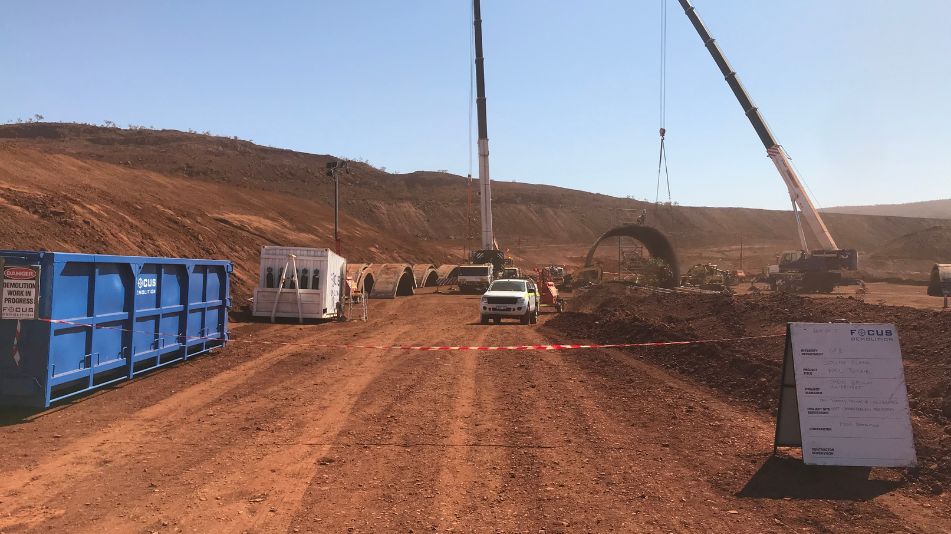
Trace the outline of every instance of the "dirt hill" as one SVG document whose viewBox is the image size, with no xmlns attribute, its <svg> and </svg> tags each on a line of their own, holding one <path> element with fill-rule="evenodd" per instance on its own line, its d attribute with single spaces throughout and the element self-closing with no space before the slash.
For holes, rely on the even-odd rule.
<svg viewBox="0 0 951 534">
<path fill-rule="evenodd" d="M 915 217 L 951 219 L 951 199 L 941 199 L 928 201 L 899 204 L 888 204 L 861 206 L 845 206 L 828 208 L 824 211 L 831 213 L 837 213 Z"/>
<path fill-rule="evenodd" d="M 325 171 L 326 163 L 337 158 L 259 146 L 246 141 L 173 131 L 129 130 L 72 124 L 38 123 L 0 126 L 0 214 L 7 223 L 0 227 L 0 246 L 7 248 L 40 248 L 110 253 L 229 258 L 237 263 L 236 295 L 246 297 L 255 274 L 258 247 L 264 244 L 332 246 L 332 184 Z M 648 222 L 671 236 L 684 262 L 712 260 L 735 266 L 742 236 L 747 268 L 770 262 L 778 251 L 796 247 L 794 220 L 788 212 L 734 208 L 658 207 L 646 203 L 550 186 L 496 181 L 493 186 L 495 227 L 501 245 L 526 264 L 554 262 L 577 263 L 597 236 L 617 223 L 619 210 L 649 210 Z M 391 175 L 361 162 L 353 162 L 341 181 L 341 202 L 344 254 L 352 261 L 396 260 L 438 263 L 460 261 L 466 241 L 466 178 L 434 171 Z M 830 214 L 826 222 L 841 244 L 872 253 L 885 243 L 947 222 L 929 219 Z M 883 274 L 892 275 L 896 259 L 878 260 L 870 256 L 865 267 L 883 266 Z M 901 264 L 903 271 L 925 271 L 928 261 L 912 258 L 912 265 Z M 478 232 L 478 207 L 474 200 L 472 236 Z"/>
<path fill-rule="evenodd" d="M 900 259 L 927 260 L 935 262 L 944 263 L 951 261 L 951 220 L 947 226 L 936 226 L 920 231 L 904 235 L 888 242 L 873 254 L 873 258 L 890 259 Z M 936 257 L 933 253 L 936 249 L 942 254 Z"/>
</svg>

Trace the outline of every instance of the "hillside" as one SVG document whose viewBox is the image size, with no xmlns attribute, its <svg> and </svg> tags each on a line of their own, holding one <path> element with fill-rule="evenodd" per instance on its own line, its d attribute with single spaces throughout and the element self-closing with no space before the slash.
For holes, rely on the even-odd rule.
<svg viewBox="0 0 951 534">
<path fill-rule="evenodd" d="M 228 258 L 237 262 L 236 289 L 239 296 L 248 295 L 260 244 L 332 246 L 332 184 L 325 172 L 326 163 L 336 158 L 259 146 L 246 141 L 171 131 L 129 130 L 70 124 L 36 123 L 0 126 L 0 214 L 7 223 L 0 228 L 0 246 L 7 248 L 40 248 L 81 251 Z M 617 223 L 618 209 L 649 210 L 648 222 L 670 235 L 684 262 L 707 260 L 735 265 L 742 236 L 747 267 L 766 264 L 780 250 L 796 247 L 794 220 L 789 212 L 734 208 L 658 207 L 642 202 L 550 186 L 502 182 L 493 183 L 495 228 L 501 245 L 526 264 L 550 262 L 576 263 L 596 237 Z M 406 261 L 442 263 L 460 261 L 466 241 L 466 180 L 459 176 L 430 172 L 390 174 L 353 161 L 341 181 L 341 219 L 344 253 L 351 261 Z M 867 253 L 865 265 L 873 274 L 890 275 L 925 271 L 930 260 L 877 260 L 873 253 L 884 243 L 937 226 L 947 221 L 913 218 L 831 214 L 826 221 L 840 243 Z M 473 236 L 478 232 L 478 207 L 474 201 Z"/>
<path fill-rule="evenodd" d="M 937 226 L 902 236 L 886 243 L 873 254 L 874 258 L 891 259 L 929 260 L 944 263 L 951 261 L 951 222 L 946 226 Z M 931 254 L 934 249 L 943 251 L 943 255 L 936 257 Z"/>
<path fill-rule="evenodd" d="M 915 217 L 946 219 L 951 219 L 951 199 L 941 199 L 937 200 L 897 204 L 887 204 L 860 206 L 843 206 L 828 208 L 823 211 L 830 213 L 857 214 L 869 215 Z"/>
</svg>

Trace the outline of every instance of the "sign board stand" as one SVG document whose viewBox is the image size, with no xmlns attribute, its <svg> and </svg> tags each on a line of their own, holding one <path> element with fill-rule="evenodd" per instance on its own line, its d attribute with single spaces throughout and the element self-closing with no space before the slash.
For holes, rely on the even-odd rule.
<svg viewBox="0 0 951 534">
<path fill-rule="evenodd" d="M 780 447 L 801 447 L 805 465 L 822 465 L 900 467 L 914 466 L 916 461 L 911 422 L 897 329 L 890 324 L 808 323 L 788 323 L 773 453 Z"/>
<path fill-rule="evenodd" d="M 773 454 L 776 455 L 779 447 L 802 447 L 798 401 L 796 391 L 795 369 L 792 361 L 791 330 L 790 325 L 787 325 L 786 339 L 782 370 L 777 418 Z"/>
</svg>

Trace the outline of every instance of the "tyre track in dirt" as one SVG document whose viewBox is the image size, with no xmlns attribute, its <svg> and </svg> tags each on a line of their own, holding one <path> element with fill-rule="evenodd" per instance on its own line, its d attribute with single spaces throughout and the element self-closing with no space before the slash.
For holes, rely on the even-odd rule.
<svg viewBox="0 0 951 534">
<path fill-rule="evenodd" d="M 263 371 L 298 348 L 284 346 L 262 356 L 223 370 L 217 369 L 215 374 L 166 396 L 154 404 L 141 406 L 123 419 L 115 420 L 91 432 L 88 425 L 77 439 L 61 439 L 62 421 L 41 419 L 34 422 L 34 433 L 47 438 L 39 440 L 47 446 L 26 466 L 5 470 L 0 483 L 0 496 L 16 497 L 0 503 L 0 528 L 16 527 L 20 519 L 32 523 L 65 514 L 69 500 L 82 500 L 74 510 L 82 511 L 92 496 L 75 495 L 73 488 L 89 482 L 93 487 L 107 466 L 114 468 L 142 461 L 142 445 L 153 443 L 158 434 L 168 432 L 170 428 L 187 427 L 196 424 L 197 415 L 243 384 L 253 373 Z M 98 414 L 104 419 L 112 416 L 112 407 L 108 405 L 111 394 L 123 395 L 138 389 L 145 396 L 151 396 L 148 390 L 163 390 L 168 387 L 179 387 L 173 377 L 183 371 L 183 365 L 164 370 L 161 376 L 152 376 L 124 384 L 122 389 L 102 392 L 94 406 L 81 402 L 63 406 L 58 413 L 85 412 L 87 408 L 103 410 L 108 415 Z M 4 440 L 6 448 L 23 450 L 29 447 L 28 437 L 20 435 L 15 440 Z M 210 360 L 220 354 L 203 355 L 202 365 L 207 369 Z M 52 508 L 46 503 L 57 503 Z"/>
<path fill-rule="evenodd" d="M 308 531 L 319 531 L 332 525 L 369 531 L 405 529 L 439 524 L 439 516 L 449 513 L 446 503 L 468 477 L 467 465 L 457 460 L 466 444 L 466 414 L 471 412 L 471 375 L 476 355 L 471 353 L 409 352 L 401 356 L 401 366 L 380 377 L 354 410 L 354 420 L 344 428 L 328 462 L 316 476 L 294 524 Z M 473 326 L 470 306 L 460 306 L 455 301 L 429 324 L 427 330 L 407 339 L 417 344 L 430 345 L 482 343 L 487 335 Z M 446 296 L 432 296 L 434 306 Z"/>
<path fill-rule="evenodd" d="M 776 493 L 776 486 L 761 486 L 772 441 L 772 420 L 764 414 L 637 358 L 637 352 L 598 350 L 546 352 L 440 352 L 263 346 L 235 343 L 220 353 L 76 403 L 14 428 L 0 427 L 0 444 L 10 450 L 40 443 L 27 468 L 8 461 L 0 464 L 0 531 L 248 532 L 405 531 L 715 531 L 719 532 L 858 531 L 938 532 L 948 525 L 939 506 L 928 510 L 920 497 L 900 492 L 886 479 L 863 495 Z M 526 344 L 568 341 L 547 327 L 477 325 L 476 299 L 443 295 L 420 295 L 412 298 L 372 302 L 369 323 L 249 326 L 246 335 L 265 342 L 286 339 L 296 343 L 462 345 Z M 69 427 L 72 419 L 95 422 L 79 431 Z M 223 370 L 212 365 L 214 357 L 235 364 Z M 213 371 L 201 382 L 193 369 Z M 843 485 L 866 483 L 848 478 Z"/>
<path fill-rule="evenodd" d="M 733 403 L 705 387 L 686 382 L 663 369 L 640 361 L 633 353 L 616 350 L 546 354 L 546 359 L 559 362 L 560 382 L 568 385 L 607 443 L 615 442 L 622 446 L 605 450 L 612 466 L 633 462 L 638 465 L 637 480 L 650 511 L 665 510 L 665 514 L 639 513 L 636 529 L 657 530 L 725 531 L 751 529 L 760 532 L 783 532 L 791 529 L 826 530 L 832 524 L 837 532 L 899 531 L 944 532 L 950 524 L 930 504 L 925 506 L 896 491 L 901 487 L 894 472 L 875 473 L 867 480 L 861 473 L 842 469 L 841 483 L 831 485 L 827 479 L 804 490 L 791 475 L 786 480 L 774 475 L 775 465 L 799 464 L 799 460 L 770 460 L 774 428 L 772 419 L 741 404 Z M 598 387 L 583 387 L 569 377 L 581 375 Z M 618 429 L 630 429 L 630 433 L 618 433 Z M 651 499 L 667 502 L 650 504 Z"/>
<path fill-rule="evenodd" d="M 279 418 L 285 422 L 275 432 L 249 443 L 228 460 L 228 468 L 203 484 L 196 492 L 201 495 L 214 496 L 228 495 L 226 502 L 210 510 L 202 506 L 191 507 L 180 519 L 180 524 L 222 532 L 238 532 L 250 526 L 252 530 L 275 532 L 286 531 L 318 465 L 333 445 L 341 428 L 347 424 L 355 404 L 366 388 L 391 366 L 400 366 L 400 355 L 389 351 L 347 351 L 337 356 L 338 366 L 327 370 L 329 375 L 315 382 L 316 377 L 303 376 L 284 384 L 284 388 L 298 391 L 303 401 L 289 415 Z M 404 338 L 413 328 L 409 326 L 390 330 L 384 338 L 372 337 L 372 343 L 393 344 Z"/>
<path fill-rule="evenodd" d="M 271 404 L 266 409 L 271 419 L 299 407 L 287 402 L 288 379 L 299 374 L 295 368 L 284 369 L 287 360 L 298 361 L 304 356 L 300 346 L 278 346 L 260 353 L 260 346 L 234 343 L 228 349 L 251 358 L 172 395 L 155 405 L 143 408 L 129 418 L 84 438 L 63 444 L 60 454 L 39 460 L 36 466 L 7 473 L 0 485 L 4 490 L 0 495 L 13 493 L 14 498 L 5 503 L 23 503 L 15 510 L 1 508 L 0 527 L 17 526 L 19 516 L 33 523 L 68 514 L 72 530 L 83 523 L 76 518 L 89 518 L 101 526 L 105 518 L 119 530 L 131 528 L 129 521 L 140 521 L 157 526 L 174 523 L 180 511 L 172 508 L 165 514 L 155 514 L 167 502 L 164 486 L 191 495 L 195 479 L 213 472 L 210 468 L 195 476 L 196 466 L 211 461 L 219 470 L 234 453 L 228 448 L 230 441 L 241 439 L 248 406 L 262 400 Z M 306 327 L 317 331 L 300 336 L 300 327 L 283 325 L 271 329 L 299 343 L 320 343 L 327 334 L 324 327 L 333 326 L 339 335 L 362 324 L 352 323 L 348 325 L 319 325 Z M 96 510 L 114 498 L 120 509 L 119 513 L 102 514 Z M 100 480 L 110 481 L 101 493 L 95 493 Z M 161 387 L 161 381 L 148 384 L 131 384 L 137 387 Z M 65 407 L 63 411 L 82 410 L 82 403 Z M 219 421 L 209 423 L 206 416 L 219 416 Z M 268 336 L 254 336 L 261 341 L 275 341 Z M 86 490 L 77 493 L 76 486 Z M 167 483 L 169 477 L 177 483 Z"/>
</svg>

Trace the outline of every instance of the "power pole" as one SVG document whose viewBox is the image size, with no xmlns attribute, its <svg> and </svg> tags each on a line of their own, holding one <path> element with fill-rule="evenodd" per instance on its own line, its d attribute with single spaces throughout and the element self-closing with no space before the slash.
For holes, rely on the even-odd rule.
<svg viewBox="0 0 951 534">
<path fill-rule="evenodd" d="M 341 239 L 339 232 L 339 172 L 346 169 L 346 161 L 338 161 L 327 162 L 327 168 L 328 174 L 334 179 L 334 233 L 335 251 L 337 255 L 342 255 Z"/>
</svg>

